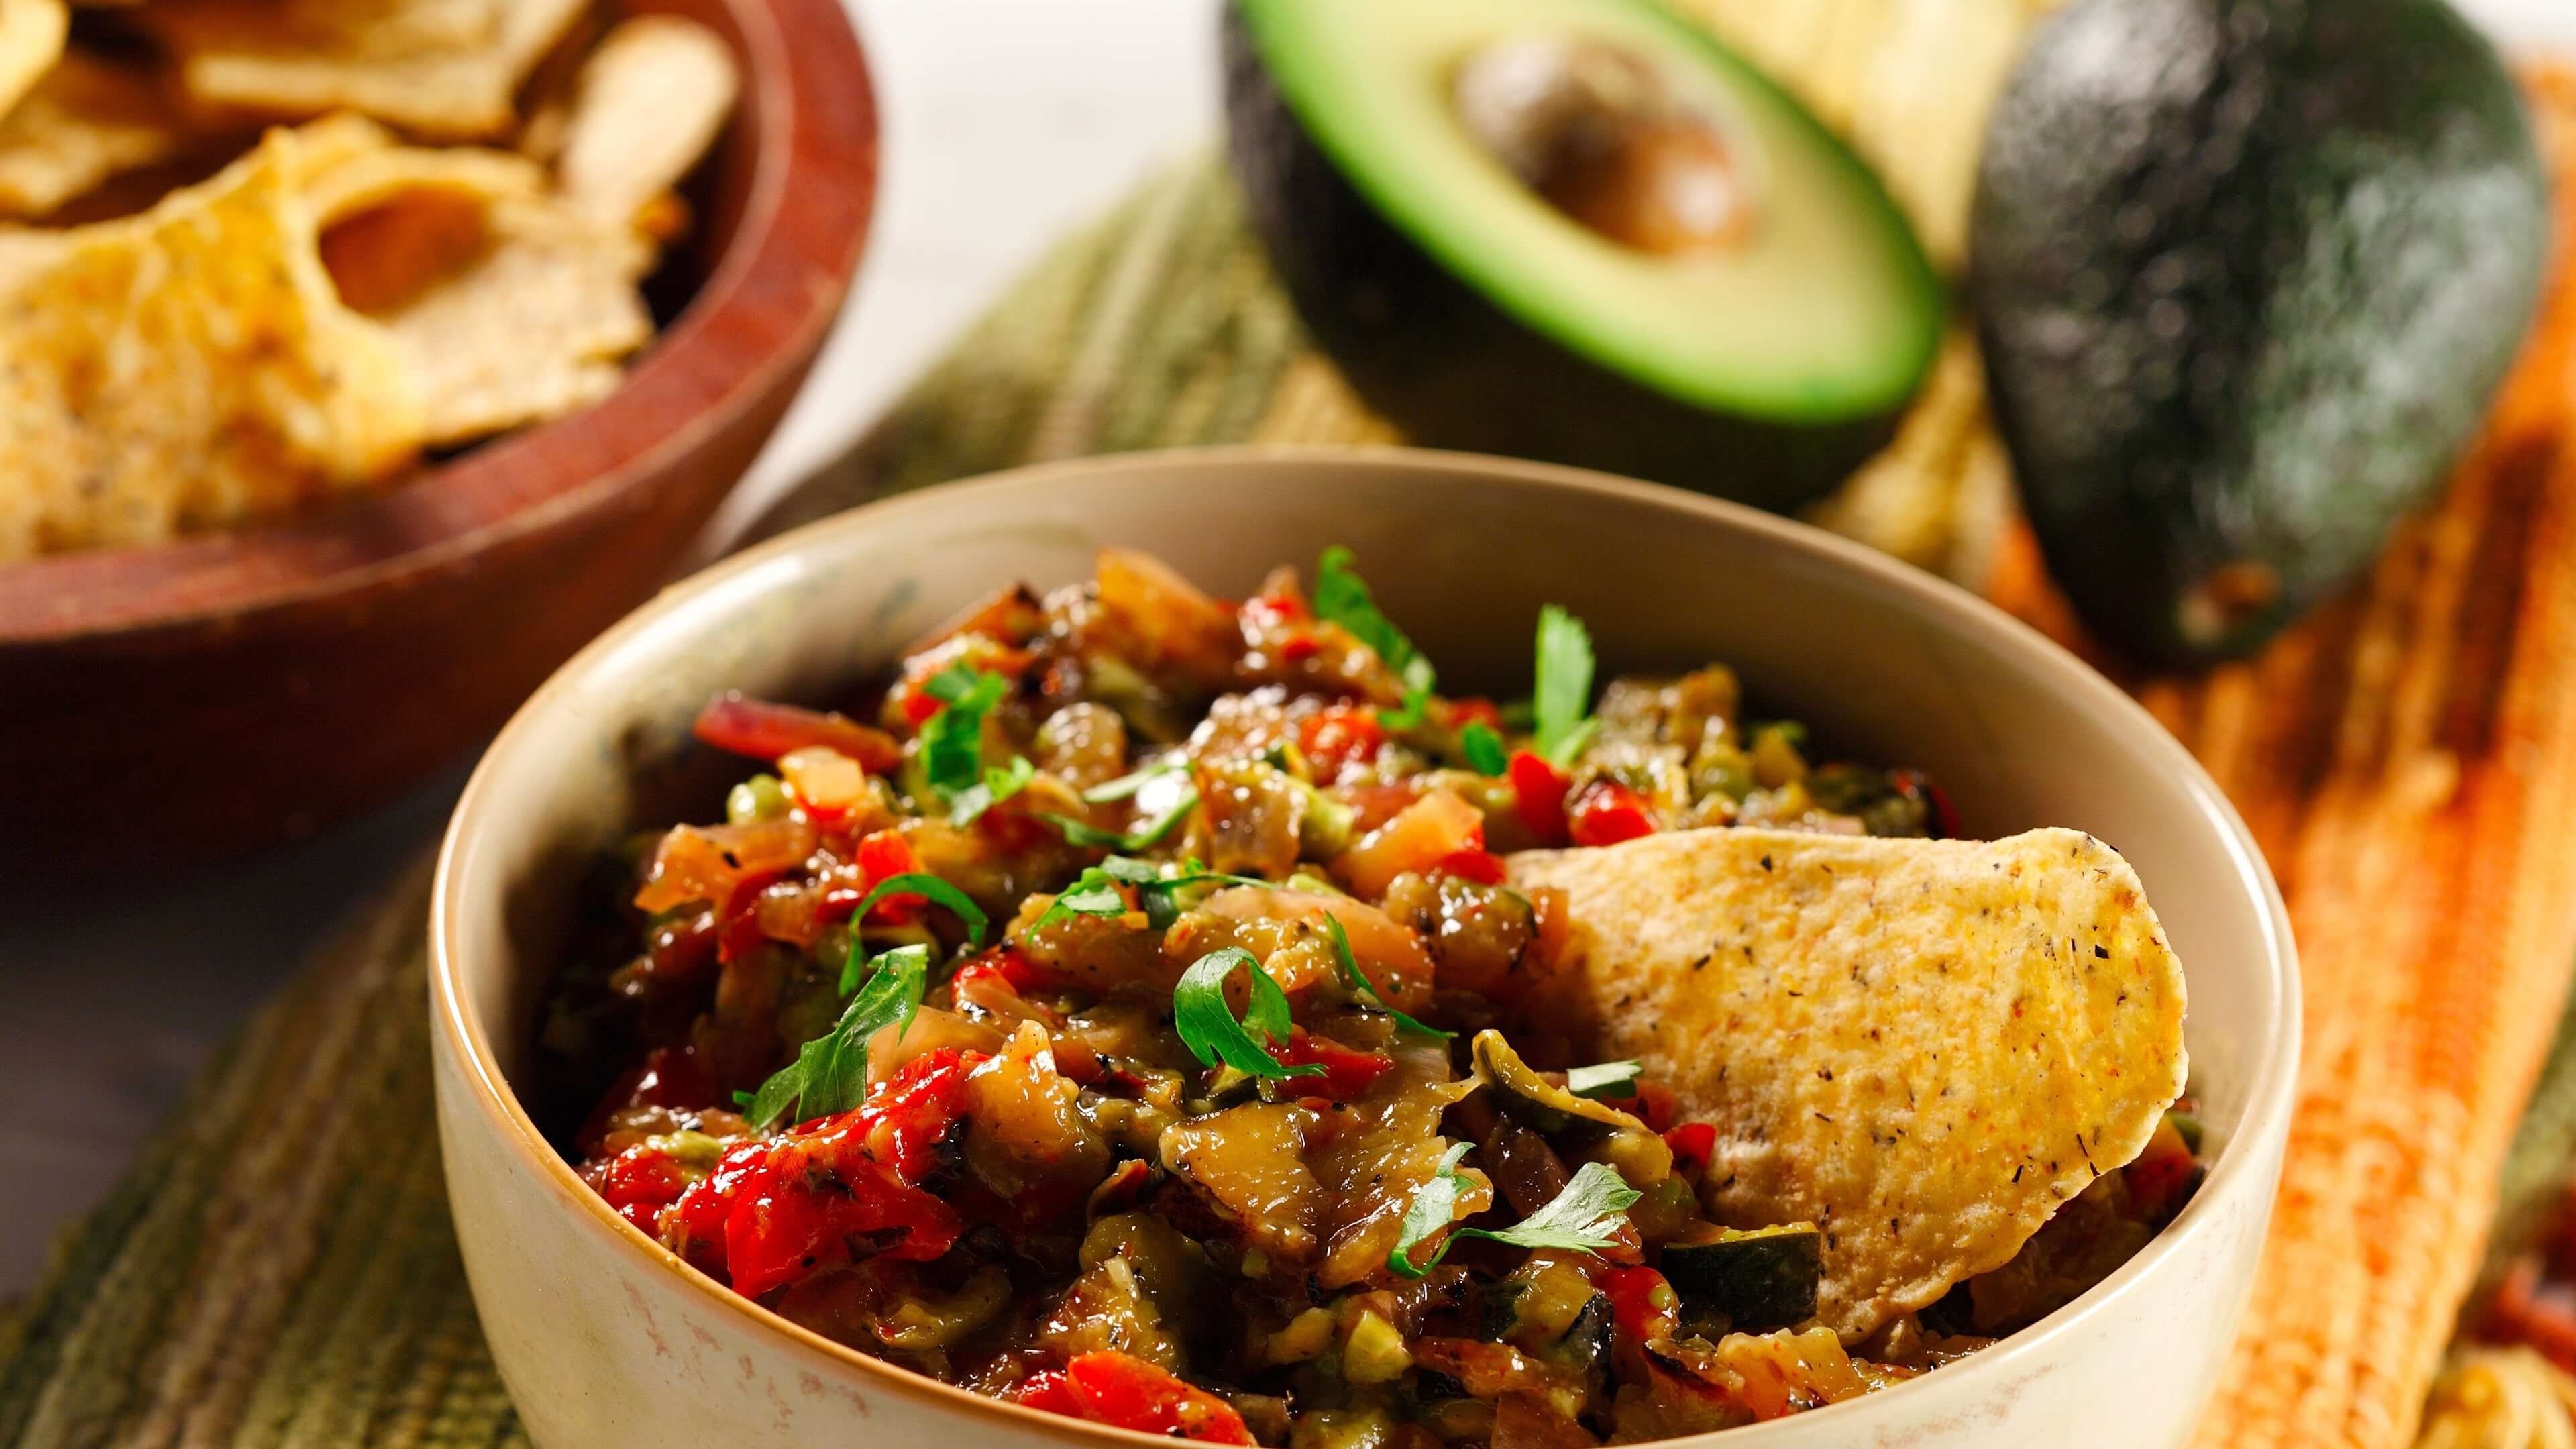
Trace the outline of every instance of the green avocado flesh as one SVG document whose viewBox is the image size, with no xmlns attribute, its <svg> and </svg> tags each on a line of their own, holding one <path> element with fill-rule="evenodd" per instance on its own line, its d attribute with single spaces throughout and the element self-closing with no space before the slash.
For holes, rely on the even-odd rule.
<svg viewBox="0 0 2576 1449">
<path fill-rule="evenodd" d="M 1643 0 L 1238 0 L 1227 22 L 1230 147 L 1256 226 L 1309 326 L 1367 400 L 1417 441 L 1612 468 L 1783 508 L 1817 497 L 1884 441 L 1934 353 L 1944 313 L 1940 286 L 1911 233 L 1868 169 L 1785 95 L 1690 24 Z M 1613 240 L 1553 206 L 1461 118 L 1460 74 L 1496 47 L 1533 40 L 1605 49 L 1648 66 L 1671 103 L 1710 124 L 1750 220 L 1725 245 L 1663 253 Z"/>
<path fill-rule="evenodd" d="M 2097 635 L 2148 663 L 2187 664 L 2243 655 L 2368 566 L 2403 513 L 2425 501 L 2475 430 L 2535 311 L 2548 238 L 2546 185 L 2515 90 L 2488 44 L 2438 0 L 2080 0 L 2039 31 L 1991 118 L 1971 230 L 1971 278 L 1997 413 L 2050 571 Z"/>
</svg>

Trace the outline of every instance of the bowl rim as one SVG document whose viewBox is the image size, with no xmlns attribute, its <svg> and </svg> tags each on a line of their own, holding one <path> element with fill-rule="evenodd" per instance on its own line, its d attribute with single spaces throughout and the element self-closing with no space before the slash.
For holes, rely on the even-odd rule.
<svg viewBox="0 0 2576 1449">
<path fill-rule="evenodd" d="M 81 550 L 0 567 L 0 648 L 88 643 L 247 617 L 348 595 L 385 583 L 429 574 L 602 506 L 736 422 L 811 357 L 841 308 L 872 228 L 882 137 L 876 94 L 862 43 L 841 0 L 721 0 L 742 43 L 743 83 L 732 126 L 749 133 L 751 174 L 732 239 L 680 314 L 651 340 L 607 399 L 574 413 L 514 431 L 375 493 L 351 493 L 311 510 L 153 544 Z"/>
<path fill-rule="evenodd" d="M 784 533 L 675 585 L 587 645 L 524 704 L 478 762 L 438 849 L 432 889 L 429 962 L 433 1021 L 487 1127 L 507 1140 L 594 1233 L 605 1233 L 635 1265 L 678 1275 L 726 1311 L 868 1379 L 874 1387 L 975 1415 L 1000 1414 L 1032 1431 L 1100 1442 L 1168 1445 L 1167 1438 L 1072 1419 L 976 1393 L 869 1356 L 796 1324 L 691 1267 L 607 1206 L 548 1143 L 505 1080 L 482 1020 L 466 1000 L 460 958 L 468 905 L 460 890 L 497 765 L 585 673 L 657 622 L 746 576 L 834 535 L 877 529 L 911 513 L 988 495 L 1072 484 L 1101 473 L 1191 473 L 1253 461 L 1326 468 L 1356 464 L 1421 474 L 1481 473 L 1560 490 L 1678 511 L 1751 534 L 1900 597 L 1940 627 L 2040 666 L 2171 769 L 2175 785 L 2213 826 L 2263 916 L 2276 1018 L 2254 1053 L 2243 1119 L 2182 1214 L 2111 1275 L 2044 1319 L 1943 1370 L 1944 1381 L 2003 1379 L 2085 1324 L 2119 1312 L 2144 1278 L 2184 1255 L 2211 1233 L 2219 1198 L 2266 1184 L 2239 1185 L 2263 1170 L 2264 1144 L 2288 1139 L 2301 1045 L 2301 984 L 2288 910 L 2256 841 L 2226 796 L 2182 745 L 2135 700 L 2054 640 L 1964 589 L 1865 546 L 1793 520 L 1679 489 L 1551 464 L 1412 448 L 1249 445 L 1097 456 L 1031 465 L 879 499 Z M 1909 1400 L 1883 1391 L 1774 1421 L 1658 1442 L 1705 1444 L 1713 1433 L 1747 1449 L 1787 1443 L 1792 1435 L 1860 1426 L 1862 1416 L 1898 1413 Z"/>
</svg>

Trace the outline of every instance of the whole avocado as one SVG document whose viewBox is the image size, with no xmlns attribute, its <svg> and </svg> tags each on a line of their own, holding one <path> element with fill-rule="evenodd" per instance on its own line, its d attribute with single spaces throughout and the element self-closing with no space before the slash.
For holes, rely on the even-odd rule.
<svg viewBox="0 0 2576 1449">
<path fill-rule="evenodd" d="M 2367 566 L 2400 516 L 2426 499 L 2477 427 L 2534 314 L 2548 246 L 2547 187 L 2518 96 L 2491 47 L 2441 0 L 2079 0 L 2038 32 L 1991 118 L 1972 221 L 1971 280 L 1999 421 L 2013 454 L 2024 502 L 2054 577 L 2099 636 L 2150 663 L 2189 664 L 2244 655 Z"/>
</svg>

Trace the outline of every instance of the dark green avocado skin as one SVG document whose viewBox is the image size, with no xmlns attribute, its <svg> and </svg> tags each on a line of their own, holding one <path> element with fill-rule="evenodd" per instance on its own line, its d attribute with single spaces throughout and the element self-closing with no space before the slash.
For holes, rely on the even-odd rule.
<svg viewBox="0 0 2576 1449">
<path fill-rule="evenodd" d="M 1463 282 L 1382 217 L 1311 140 L 1266 71 L 1241 17 L 1228 5 L 1222 25 L 1230 157 L 1256 231 L 1307 328 L 1364 400 L 1416 444 L 1561 462 L 1682 486 L 1773 510 L 1790 511 L 1823 496 L 1894 436 L 1897 413 L 1825 426 L 1780 424 L 1708 411 L 1631 380 L 1520 323 Z"/>
<path fill-rule="evenodd" d="M 2548 243 L 2547 189 L 2517 94 L 2489 45 L 2439 0 L 2079 0 L 2039 31 L 1990 120 L 1973 220 L 1970 276 L 1998 417 L 2014 457 L 2024 501 L 2053 574 L 2096 634 L 2147 663 L 2190 664 L 2244 655 L 2366 567 L 2400 516 L 2427 499 L 2475 430 L 2535 311 Z M 2210 609 L 2203 581 L 2233 563 L 2235 579 L 2276 577 L 2277 592 L 2237 590 L 2238 611 Z"/>
</svg>

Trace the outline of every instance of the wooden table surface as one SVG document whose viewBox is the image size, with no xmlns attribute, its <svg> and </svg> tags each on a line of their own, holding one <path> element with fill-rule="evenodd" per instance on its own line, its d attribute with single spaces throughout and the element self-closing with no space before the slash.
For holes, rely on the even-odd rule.
<svg viewBox="0 0 2576 1449">
<path fill-rule="evenodd" d="M 1211 138 L 1216 128 L 1213 0 L 854 0 L 888 114 L 887 176 L 878 233 L 856 294 L 804 397 L 709 536 L 710 549 L 856 436 L 995 290 L 1065 227 L 1105 205 L 1151 167 Z M 176 879 L 0 881 L 0 1093 L 11 1105 L 0 1126 L 0 1300 L 31 1284 L 60 1225 L 100 1198 L 211 1050 L 353 903 L 433 839 L 467 767 L 465 762 L 387 811 L 300 846 Z M 2464 8 L 2512 40 L 2576 49 L 2576 5 L 2564 0 L 2466 0 Z"/>
</svg>

